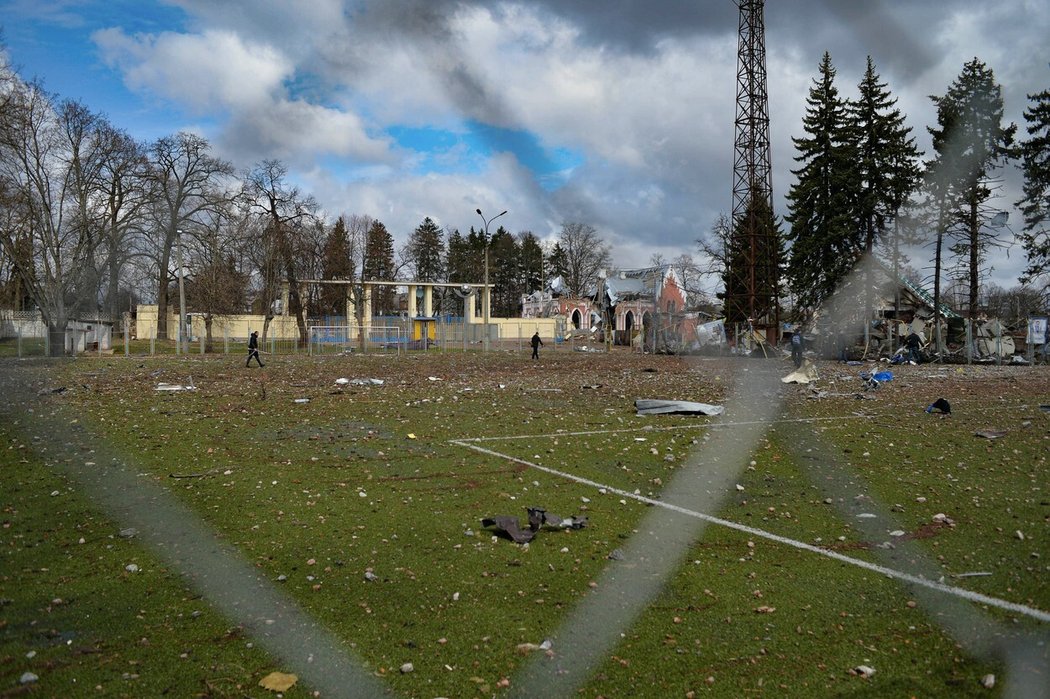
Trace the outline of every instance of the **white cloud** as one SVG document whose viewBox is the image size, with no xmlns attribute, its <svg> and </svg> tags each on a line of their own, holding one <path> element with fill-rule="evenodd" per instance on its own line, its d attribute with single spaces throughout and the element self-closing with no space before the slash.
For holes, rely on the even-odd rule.
<svg viewBox="0 0 1050 699">
<path fill-rule="evenodd" d="M 294 72 L 294 65 L 272 46 L 246 44 L 237 34 L 227 31 L 208 30 L 200 34 L 183 34 L 167 32 L 162 34 L 129 36 L 117 27 L 97 31 L 93 36 L 106 62 L 122 70 L 127 86 L 134 91 L 147 91 L 199 111 L 255 108 L 270 97 Z"/>
</svg>

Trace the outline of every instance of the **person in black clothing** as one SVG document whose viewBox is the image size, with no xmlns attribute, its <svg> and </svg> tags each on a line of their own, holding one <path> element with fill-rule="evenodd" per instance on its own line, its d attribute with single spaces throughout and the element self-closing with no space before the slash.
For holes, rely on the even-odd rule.
<svg viewBox="0 0 1050 699">
<path fill-rule="evenodd" d="M 797 369 L 801 367 L 803 360 L 804 339 L 802 333 L 802 329 L 800 326 L 792 335 L 790 341 L 792 359 L 796 368 Z"/>
<path fill-rule="evenodd" d="M 908 352 L 908 357 L 911 363 L 916 364 L 920 363 L 921 359 L 920 351 L 921 345 L 921 338 L 917 334 L 913 332 L 906 337 L 905 342 L 905 346 Z"/>
<path fill-rule="evenodd" d="M 532 354 L 532 359 L 538 359 L 538 351 L 539 347 L 543 345 L 543 343 L 537 330 L 537 332 L 532 336 L 531 340 Z"/>
<path fill-rule="evenodd" d="M 253 331 L 250 336 L 248 344 L 248 356 L 245 367 L 250 366 L 250 363 L 253 357 L 258 363 L 259 367 L 264 367 L 264 364 L 261 362 L 260 355 L 258 348 L 258 331 Z"/>
</svg>

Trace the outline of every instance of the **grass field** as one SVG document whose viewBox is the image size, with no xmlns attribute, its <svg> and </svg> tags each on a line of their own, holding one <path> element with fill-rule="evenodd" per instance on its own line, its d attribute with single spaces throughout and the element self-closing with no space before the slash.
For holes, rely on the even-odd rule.
<svg viewBox="0 0 1050 699">
<path fill-rule="evenodd" d="M 272 357 L 264 370 L 243 368 L 242 357 L 114 358 L 0 363 L 1 411 L 0 696 L 274 696 L 258 682 L 275 670 L 300 677 L 284 696 L 516 696 L 657 697 L 716 696 L 1041 696 L 1050 668 L 1050 494 L 1048 487 L 1050 368 L 902 366 L 893 381 L 866 393 L 853 366 L 821 364 L 820 391 L 778 382 L 789 363 L 563 352 L 530 361 L 524 353 L 320 358 Z M 523 516 L 530 505 L 589 518 L 586 529 L 542 530 L 527 547 L 493 536 L 479 520 L 496 513 Z M 633 401 L 644 396 L 725 404 L 725 417 L 635 416 Z M 924 414 L 924 407 L 942 395 L 953 403 L 951 419 Z M 338 377 L 383 379 L 382 385 L 336 386 Z M 164 392 L 157 384 L 191 384 L 195 390 Z M 992 440 L 974 435 L 988 428 L 1006 433 Z"/>
</svg>

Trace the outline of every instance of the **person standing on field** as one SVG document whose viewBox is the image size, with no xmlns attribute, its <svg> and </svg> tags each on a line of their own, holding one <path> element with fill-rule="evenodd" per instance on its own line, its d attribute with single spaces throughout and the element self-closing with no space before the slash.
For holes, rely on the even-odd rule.
<svg viewBox="0 0 1050 699">
<path fill-rule="evenodd" d="M 249 365 L 253 357 L 256 360 L 260 368 L 265 366 L 261 361 L 258 346 L 258 331 L 253 331 L 250 336 L 248 344 L 248 356 L 245 367 L 251 366 Z"/>
<path fill-rule="evenodd" d="M 538 359 L 538 351 L 539 347 L 543 345 L 543 343 L 537 330 L 537 332 L 532 336 L 531 340 L 532 354 L 532 359 Z"/>
</svg>

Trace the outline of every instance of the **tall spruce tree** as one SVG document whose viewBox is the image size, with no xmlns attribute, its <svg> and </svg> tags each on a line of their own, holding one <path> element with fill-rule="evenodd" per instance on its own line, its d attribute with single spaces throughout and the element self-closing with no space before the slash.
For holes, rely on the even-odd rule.
<svg viewBox="0 0 1050 699">
<path fill-rule="evenodd" d="M 362 281 L 392 281 L 395 273 L 393 239 L 383 223 L 375 219 L 366 235 L 364 257 L 362 272 Z M 372 314 L 378 316 L 395 313 L 394 300 L 395 287 L 384 285 L 374 287 L 372 293 Z"/>
<path fill-rule="evenodd" d="M 537 236 L 530 231 L 525 231 L 520 233 L 518 237 L 520 249 L 521 285 L 525 294 L 541 289 L 545 286 L 544 273 L 545 264 L 543 249 Z"/>
<path fill-rule="evenodd" d="M 937 108 L 938 128 L 929 128 L 936 157 L 930 165 L 928 182 L 937 214 L 936 255 L 940 257 L 945 237 L 952 243 L 951 250 L 958 258 L 969 287 L 968 312 L 972 318 L 977 310 L 980 276 L 988 247 L 1001 244 L 993 219 L 998 212 L 989 204 L 999 186 L 993 175 L 1010 158 L 1016 125 L 1003 125 L 1003 100 L 1001 88 L 995 81 L 992 70 L 975 58 L 966 64 L 945 95 L 931 97 Z M 940 301 L 940 259 L 935 261 L 935 303 Z"/>
<path fill-rule="evenodd" d="M 724 302 L 723 314 L 729 323 L 745 323 L 758 318 L 774 316 L 774 309 L 770 307 L 773 299 L 780 297 L 779 290 L 781 271 L 775 264 L 750 264 L 755 261 L 784 259 L 782 247 L 784 238 L 774 214 L 767 201 L 761 197 L 753 197 L 745 210 L 724 240 L 725 249 L 723 254 L 726 264 L 722 271 L 722 279 L 725 291 L 720 297 Z M 745 223 L 753 217 L 758 224 L 756 234 L 753 238 L 745 229 Z M 755 291 L 754 319 L 751 316 L 750 289 Z M 756 249 L 751 249 L 752 241 Z"/>
<path fill-rule="evenodd" d="M 871 254 L 877 242 L 885 236 L 888 219 L 894 217 L 918 184 L 921 172 L 918 163 L 920 154 L 911 135 L 911 128 L 905 126 L 903 114 L 895 107 L 896 101 L 876 72 L 873 61 L 869 55 L 865 74 L 858 87 L 859 98 L 848 103 L 848 112 L 856 156 L 856 173 L 859 179 L 855 211 L 856 220 L 862 234 L 861 247 L 865 253 Z"/>
<path fill-rule="evenodd" d="M 415 281 L 439 282 L 444 280 L 446 262 L 445 255 L 445 245 L 441 229 L 437 225 L 430 217 L 426 217 L 410 236 L 406 248 L 406 256 L 413 268 Z"/>
<path fill-rule="evenodd" d="M 847 101 L 840 97 L 834 82 L 836 72 L 829 53 L 825 52 L 807 99 L 807 108 L 803 120 L 805 136 L 792 139 L 798 152 L 794 160 L 802 165 L 792 173 L 797 177 L 788 194 L 789 215 L 785 218 L 791 226 L 787 238 L 792 243 L 787 266 L 787 277 L 797 304 L 804 308 L 813 308 L 830 295 L 855 264 L 864 245 L 863 233 L 857 225 L 856 204 L 859 197 L 856 138 L 849 117 Z"/>
<path fill-rule="evenodd" d="M 344 279 L 350 281 L 354 280 L 355 274 L 354 264 L 351 257 L 351 245 L 345 219 L 341 216 L 337 220 L 328 234 L 323 251 L 322 275 L 325 280 Z M 346 313 L 346 297 L 350 289 L 342 285 L 324 285 L 321 291 L 321 312 L 326 315 L 340 316 Z M 353 321 L 347 319 L 348 324 Z"/>
<path fill-rule="evenodd" d="M 1022 142 L 1020 151 L 1024 176 L 1023 197 L 1018 203 L 1024 217 L 1024 226 L 1021 238 L 1027 257 L 1027 267 L 1021 280 L 1026 282 L 1050 271 L 1050 90 L 1027 96 L 1031 103 L 1024 113 L 1027 127 L 1028 138 Z"/>
<path fill-rule="evenodd" d="M 501 226 L 491 237 L 490 246 L 490 280 L 493 285 L 492 314 L 498 317 L 511 317 L 517 315 L 523 290 L 521 275 L 520 247 L 513 235 Z"/>
</svg>

